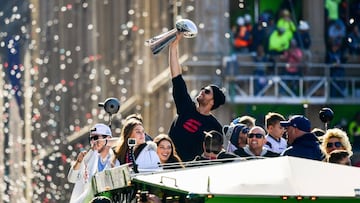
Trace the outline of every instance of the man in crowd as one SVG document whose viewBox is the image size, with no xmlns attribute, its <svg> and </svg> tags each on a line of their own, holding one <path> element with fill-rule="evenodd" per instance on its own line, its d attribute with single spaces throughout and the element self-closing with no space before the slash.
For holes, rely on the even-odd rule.
<svg viewBox="0 0 360 203">
<path fill-rule="evenodd" d="M 224 159 L 223 162 L 227 162 L 232 161 L 232 159 L 237 157 L 237 156 L 231 153 L 229 153 L 224 150 L 223 143 L 223 135 L 219 132 L 213 130 L 209 132 L 204 132 L 205 136 L 203 144 L 203 151 L 202 155 L 198 156 L 195 157 L 195 161 L 213 160 L 216 159 Z"/>
<path fill-rule="evenodd" d="M 235 154 L 241 157 L 276 157 L 280 155 L 265 148 L 264 146 L 266 142 L 265 135 L 265 131 L 262 127 L 258 126 L 253 126 L 250 130 L 248 134 L 247 145 L 234 151 L 234 155 Z"/>
<path fill-rule="evenodd" d="M 169 45 L 169 61 L 173 87 L 173 96 L 178 115 L 171 125 L 169 134 L 175 145 L 179 155 L 183 161 L 189 161 L 194 159 L 198 155 L 202 154 L 202 144 L 204 140 L 204 133 L 213 130 L 220 132 L 222 132 L 222 126 L 218 121 L 211 113 L 211 111 L 216 109 L 225 103 L 225 96 L 222 90 L 217 86 L 212 84 L 202 88 L 196 98 L 196 104 L 192 99 L 189 94 L 184 80 L 182 76 L 182 70 L 178 60 L 178 44 L 182 36 L 178 34 L 175 40 Z"/>
<path fill-rule="evenodd" d="M 308 118 L 302 115 L 294 115 L 287 121 L 280 121 L 281 126 L 285 127 L 288 137 L 288 143 L 290 146 L 281 154 L 284 155 L 293 156 L 303 158 L 317 160 L 322 160 L 323 156 L 322 152 L 321 152 L 318 140 L 314 134 L 310 132 L 311 130 L 311 124 Z"/>
<path fill-rule="evenodd" d="M 92 198 L 91 195 L 91 184 L 92 178 L 95 173 L 100 172 L 106 169 L 112 168 L 114 166 L 119 166 L 120 162 L 116 161 L 114 164 L 112 161 L 115 156 L 110 144 L 108 144 L 110 139 L 112 138 L 112 133 L 110 127 L 101 123 L 97 123 L 90 131 L 89 140 L 91 148 L 89 151 L 83 151 L 79 153 L 76 160 L 72 165 L 70 169 L 67 177 L 69 182 L 75 183 L 71 197 L 70 203 L 78 203 L 89 202 L 88 198 Z"/>
</svg>

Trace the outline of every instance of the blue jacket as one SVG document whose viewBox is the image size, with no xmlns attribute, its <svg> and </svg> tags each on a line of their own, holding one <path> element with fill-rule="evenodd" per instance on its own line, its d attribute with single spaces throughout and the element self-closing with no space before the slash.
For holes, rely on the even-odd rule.
<svg viewBox="0 0 360 203">
<path fill-rule="evenodd" d="M 288 146 L 288 148 L 281 154 L 284 156 L 291 156 L 309 159 L 317 160 L 321 160 L 323 159 L 323 155 L 320 149 L 319 143 L 317 138 L 316 138 L 314 134 L 310 133 L 306 133 L 300 137 L 296 138 L 289 148 Z"/>
</svg>

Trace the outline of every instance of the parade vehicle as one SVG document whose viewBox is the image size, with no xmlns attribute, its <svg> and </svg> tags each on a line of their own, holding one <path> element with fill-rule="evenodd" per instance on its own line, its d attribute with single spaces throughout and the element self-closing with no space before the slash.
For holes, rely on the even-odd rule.
<svg viewBox="0 0 360 203">
<path fill-rule="evenodd" d="M 135 198 L 136 194 L 153 194 L 157 196 L 164 202 L 205 202 L 209 203 L 226 202 L 314 202 L 360 202 L 360 168 L 349 166 L 329 163 L 300 158 L 284 156 L 275 158 L 256 158 L 248 160 L 240 159 L 236 159 L 232 162 L 224 163 L 210 161 L 204 165 L 154 172 L 132 173 L 130 165 L 125 165 L 102 172 L 95 176 L 93 182 L 96 189 L 95 196 L 100 195 L 106 195 L 111 197 L 114 202 L 130 202 Z"/>
</svg>

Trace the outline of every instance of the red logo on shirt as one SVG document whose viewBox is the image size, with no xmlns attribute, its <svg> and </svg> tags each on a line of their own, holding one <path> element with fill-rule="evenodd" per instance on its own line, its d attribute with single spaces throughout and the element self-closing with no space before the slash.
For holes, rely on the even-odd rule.
<svg viewBox="0 0 360 203">
<path fill-rule="evenodd" d="M 202 124 L 198 121 L 193 119 L 189 119 L 183 124 L 183 128 L 189 132 L 192 133 L 194 133 L 199 130 L 199 128 L 201 125 Z"/>
</svg>

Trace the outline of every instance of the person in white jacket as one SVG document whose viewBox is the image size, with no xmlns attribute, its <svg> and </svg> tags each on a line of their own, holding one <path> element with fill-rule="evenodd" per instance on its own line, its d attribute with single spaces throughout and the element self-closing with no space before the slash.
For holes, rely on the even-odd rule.
<svg viewBox="0 0 360 203">
<path fill-rule="evenodd" d="M 132 164 L 132 168 L 135 173 L 140 172 L 154 171 L 163 170 L 160 166 L 160 160 L 157 154 L 157 148 L 156 144 L 151 141 L 145 142 L 145 133 L 144 128 L 142 122 L 137 119 L 132 118 L 126 121 L 122 129 L 119 142 L 115 149 L 116 159 L 122 163 L 128 163 Z"/>
<path fill-rule="evenodd" d="M 91 149 L 88 151 L 83 151 L 79 153 L 76 160 L 72 165 L 70 169 L 67 177 L 69 182 L 75 183 L 70 200 L 70 203 L 82 203 L 86 202 L 85 200 L 90 192 L 91 183 L 91 179 L 94 174 L 113 167 L 114 166 L 119 166 L 120 164 L 118 161 L 112 162 L 114 158 L 114 153 L 111 147 L 108 143 L 112 135 L 111 129 L 106 124 L 98 123 L 90 130 L 90 134 L 89 138 Z"/>
</svg>

